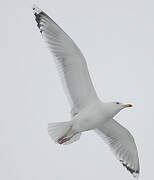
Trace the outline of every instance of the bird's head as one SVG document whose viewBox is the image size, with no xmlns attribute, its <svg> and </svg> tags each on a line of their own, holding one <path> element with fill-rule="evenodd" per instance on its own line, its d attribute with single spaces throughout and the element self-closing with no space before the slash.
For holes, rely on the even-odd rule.
<svg viewBox="0 0 154 180">
<path fill-rule="evenodd" d="M 132 105 L 130 104 L 125 104 L 118 102 L 108 102 L 110 103 L 105 103 L 105 108 L 109 115 L 110 117 L 111 115 L 111 119 L 113 117 L 123 109 L 128 107 L 132 107 Z"/>
</svg>

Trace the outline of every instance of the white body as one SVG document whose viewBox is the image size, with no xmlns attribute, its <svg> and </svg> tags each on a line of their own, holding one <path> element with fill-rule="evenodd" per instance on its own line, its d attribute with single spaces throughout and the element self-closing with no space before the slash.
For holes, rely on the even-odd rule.
<svg viewBox="0 0 154 180">
<path fill-rule="evenodd" d="M 106 105 L 100 101 L 98 100 L 97 100 L 91 104 L 83 109 L 81 112 L 72 118 L 73 124 L 73 128 L 75 132 L 81 132 L 94 129 L 99 127 L 99 126 L 107 121 L 113 117 L 111 115 L 110 117 L 106 110 Z"/>
</svg>

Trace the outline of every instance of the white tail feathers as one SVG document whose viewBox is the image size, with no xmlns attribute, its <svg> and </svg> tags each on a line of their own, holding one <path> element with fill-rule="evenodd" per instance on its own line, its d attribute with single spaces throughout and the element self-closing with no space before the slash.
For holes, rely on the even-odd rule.
<svg viewBox="0 0 154 180">
<path fill-rule="evenodd" d="M 72 126 L 72 121 L 68 121 L 70 122 L 65 122 L 49 123 L 48 126 L 48 132 L 50 136 L 52 139 L 53 140 L 57 143 L 65 145 L 70 144 L 78 140 L 79 140 L 81 133 L 75 133 L 77 132 L 73 131 Z M 67 138 L 68 140 L 61 143 L 59 143 L 59 139 L 60 139 L 62 138 L 66 139 Z"/>
</svg>

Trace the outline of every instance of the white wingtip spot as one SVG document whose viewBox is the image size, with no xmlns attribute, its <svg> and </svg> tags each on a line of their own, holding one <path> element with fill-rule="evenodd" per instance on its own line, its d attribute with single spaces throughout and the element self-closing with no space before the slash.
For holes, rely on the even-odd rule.
<svg viewBox="0 0 154 180">
<path fill-rule="evenodd" d="M 138 180 L 139 176 L 139 173 L 133 173 L 133 177 L 137 180 Z"/>
<path fill-rule="evenodd" d="M 40 9 L 34 4 L 32 7 L 32 8 L 35 14 L 36 13 L 38 14 L 43 11 Z"/>
</svg>

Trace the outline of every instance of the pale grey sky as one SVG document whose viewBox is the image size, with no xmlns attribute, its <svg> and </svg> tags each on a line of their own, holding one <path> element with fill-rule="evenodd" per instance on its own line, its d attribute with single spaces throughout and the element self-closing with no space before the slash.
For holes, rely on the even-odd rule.
<svg viewBox="0 0 154 180">
<path fill-rule="evenodd" d="M 0 15 L 1 19 L 0 42 L 1 46 L 0 77 L 1 86 L 0 91 L 0 158 L 0 179 L 7 180 L 77 180 L 87 179 L 89 180 L 116 179 L 123 179 L 128 180 L 133 179 L 130 175 L 115 158 L 105 143 L 96 135 L 92 132 L 83 133 L 80 141 L 68 146 L 58 146 L 51 141 L 46 131 L 48 122 L 65 121 L 69 120 L 69 106 L 65 96 L 51 55 L 45 45 L 37 28 L 32 11 L 32 5 L 36 4 L 53 18 L 71 37 L 79 46 L 86 58 L 92 79 L 97 92 L 100 98 L 105 101 L 111 101 L 116 100 L 133 104 L 134 108 L 128 109 L 120 112 L 116 119 L 132 133 L 136 141 L 139 153 L 141 170 L 140 180 L 145 180 L 154 178 L 153 172 L 154 146 L 153 142 L 154 134 L 154 87 L 153 83 L 154 71 L 154 2 L 151 0 L 131 0 L 127 1 L 119 0 L 97 0 L 93 1 L 85 0 L 80 0 L 76 1 L 72 0 L 59 1 L 55 0 L 15 0 L 13 1 L 5 0 L 1 5 Z"/>
</svg>

